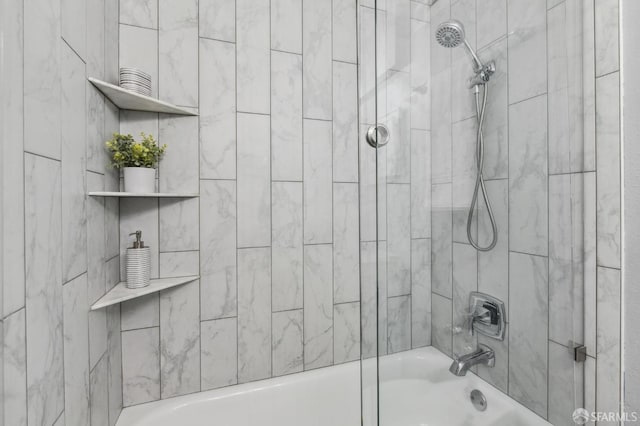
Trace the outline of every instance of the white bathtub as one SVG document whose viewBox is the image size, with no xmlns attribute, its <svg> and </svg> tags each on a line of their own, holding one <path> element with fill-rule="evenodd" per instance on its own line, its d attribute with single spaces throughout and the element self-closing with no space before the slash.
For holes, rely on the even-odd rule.
<svg viewBox="0 0 640 426">
<path fill-rule="evenodd" d="M 121 414 L 116 426 L 359 426 L 361 417 L 360 378 L 360 362 L 352 363 L 266 380 L 183 396 L 127 408 Z M 509 398 L 470 372 L 464 377 L 456 377 L 447 371 L 451 360 L 433 348 L 423 348 L 383 357 L 380 362 L 380 424 L 386 426 L 500 426 L 533 426 L 550 424 Z M 366 420 L 375 419 L 375 387 L 365 386 L 362 403 Z M 483 392 L 488 402 L 488 409 L 483 412 L 476 411 L 469 400 L 469 394 L 475 388 Z M 365 382 L 375 379 L 375 361 L 367 360 L 364 367 Z"/>
</svg>

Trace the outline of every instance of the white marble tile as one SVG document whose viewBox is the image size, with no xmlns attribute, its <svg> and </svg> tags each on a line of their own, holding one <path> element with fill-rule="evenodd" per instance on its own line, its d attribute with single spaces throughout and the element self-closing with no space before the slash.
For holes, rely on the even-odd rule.
<svg viewBox="0 0 640 426">
<path fill-rule="evenodd" d="M 158 89 L 159 77 L 158 71 L 159 67 L 158 50 L 158 31 L 151 29 L 120 24 L 120 50 L 119 57 L 120 67 L 132 67 L 140 69 L 151 76 L 152 96 L 157 97 L 159 93 Z"/>
<path fill-rule="evenodd" d="M 353 302 L 359 300 L 360 296 L 359 243 L 359 232 L 358 185 L 354 183 L 334 183 L 333 188 L 334 207 L 333 214 L 333 269 L 334 303 Z"/>
<path fill-rule="evenodd" d="M 305 284 L 304 301 L 304 366 L 305 370 L 331 365 L 333 361 L 333 306 L 331 281 L 332 277 L 332 246 L 328 244 L 304 246 L 304 280 Z"/>
<path fill-rule="evenodd" d="M 159 200 L 159 250 L 164 252 L 173 251 L 197 250 L 199 247 L 198 227 L 194 225 L 199 223 L 199 201 L 197 198 L 189 199 L 175 199 L 167 198 Z"/>
<path fill-rule="evenodd" d="M 483 130 L 485 153 L 483 172 L 486 179 L 508 178 L 508 119 L 507 46 L 507 39 L 503 38 L 478 52 L 481 59 L 485 61 L 494 60 L 496 65 L 496 73 L 492 76 L 489 86 L 489 96 L 485 113 L 485 119 Z"/>
<path fill-rule="evenodd" d="M 122 341 L 120 319 L 120 306 L 112 306 L 107 308 L 108 347 L 108 392 L 109 414 L 109 426 L 114 426 L 119 416 L 123 406 L 122 393 Z"/>
<path fill-rule="evenodd" d="M 23 17 L 24 13 L 23 2 L 13 2 L 5 4 L 0 22 L 5 34 L 3 45 L 3 62 L 13 64 L 3 69 L 2 99 L 1 103 L 3 111 L 3 137 L 12 142 L 3 144 L 2 160 L 0 160 L 1 176 L 3 182 L 1 198 L 3 205 L 12 205 L 12 209 L 3 209 L 3 218 L 1 231 L 3 243 L 1 251 L 3 260 L 2 281 L 2 312 L 6 315 L 17 311 L 24 306 L 25 294 L 24 250 L 25 246 L 24 235 L 24 131 L 23 119 L 24 109 L 23 83 L 24 70 Z"/>
<path fill-rule="evenodd" d="M 24 3 L 24 143 L 24 149 L 29 152 L 60 160 L 61 146 L 61 117 L 60 113 L 61 97 L 61 63 L 60 14 L 60 1 L 37 0 Z"/>
<path fill-rule="evenodd" d="M 128 406 L 160 399 L 160 362 L 159 339 L 159 327 L 154 327 L 124 332 L 122 334 L 122 351 L 123 399 L 123 405 Z"/>
<path fill-rule="evenodd" d="M 582 252 L 578 252 L 574 251 L 574 255 L 583 256 L 582 262 L 577 262 L 574 264 L 583 266 L 582 277 L 584 284 L 583 288 L 584 304 L 584 343 L 587 348 L 589 355 L 596 356 L 597 324 L 597 261 L 596 257 L 597 248 L 596 225 L 596 172 L 591 172 L 583 174 L 582 198 L 581 196 L 583 210 L 582 213 L 582 225 L 584 228 L 582 235 L 583 239 L 582 244 Z M 574 214 L 580 215 L 581 212 L 574 208 Z M 581 234 L 575 233 L 575 236 L 579 238 Z M 574 192 L 578 188 L 573 188 Z"/>
<path fill-rule="evenodd" d="M 218 320 L 206 321 L 201 322 L 201 364 L 202 390 L 206 390 L 231 385 L 237 383 L 237 318 L 227 318 Z"/>
<path fill-rule="evenodd" d="M 509 395 L 527 407 L 541 416 L 546 417 L 547 413 L 547 397 L 548 361 L 547 357 L 548 337 L 548 284 L 547 280 L 548 260 L 543 257 L 510 252 L 510 287 L 509 298 L 510 312 L 515 312 L 519 314 L 510 316 L 509 341 Z"/>
<path fill-rule="evenodd" d="M 488 0 L 483 2 L 481 7 L 477 7 L 476 11 L 477 17 L 477 46 L 480 48 L 498 39 L 507 35 L 507 0 Z"/>
<path fill-rule="evenodd" d="M 382 240 L 386 239 L 386 196 L 387 192 L 386 183 L 386 148 L 374 149 L 366 142 L 365 137 L 368 126 L 360 126 L 360 140 L 359 144 L 360 154 L 359 166 L 360 170 L 359 183 L 360 181 L 360 211 L 372 212 L 377 211 L 377 215 L 371 214 L 361 215 L 360 222 L 361 241 L 369 241 Z"/>
<path fill-rule="evenodd" d="M 91 304 L 104 295 L 106 282 L 105 258 L 104 254 L 105 240 L 105 220 L 104 199 L 100 197 L 87 197 L 87 237 L 88 285 L 88 300 Z M 104 176 L 91 172 L 87 172 L 87 191 L 100 191 L 104 190 Z"/>
<path fill-rule="evenodd" d="M 358 360 L 360 357 L 360 302 L 351 302 L 334 305 L 334 364 Z"/>
<path fill-rule="evenodd" d="M 274 312 L 302 308 L 303 304 L 303 236 L 302 182 L 272 182 L 272 308 Z"/>
<path fill-rule="evenodd" d="M 596 128 L 595 109 L 596 95 L 595 93 L 596 83 L 595 79 L 583 77 L 582 89 L 583 109 L 583 125 L 584 132 L 582 141 L 578 141 L 583 149 L 584 156 L 583 163 L 583 170 L 587 171 L 591 171 L 595 170 L 596 154 Z M 595 76 L 595 29 L 594 2 L 582 2 L 583 11 L 582 40 L 582 68 L 583 76 Z"/>
<path fill-rule="evenodd" d="M 494 350 L 496 361 L 494 367 L 480 366 L 477 367 L 477 375 L 506 394 L 508 394 L 509 370 L 509 332 L 508 327 L 505 336 L 505 340 L 500 341 L 481 335 L 477 336 L 478 343 L 486 345 L 490 347 Z"/>
<path fill-rule="evenodd" d="M 548 419 L 551 424 L 560 426 L 564 425 L 569 426 L 573 423 L 572 416 L 575 409 L 583 407 L 583 402 L 577 402 L 581 401 L 583 392 L 583 367 L 574 362 L 571 350 L 550 340 L 549 345 L 549 400 Z"/>
<path fill-rule="evenodd" d="M 120 23 L 132 25 L 140 27 L 151 28 L 158 28 L 158 0 L 120 0 Z"/>
<path fill-rule="evenodd" d="M 437 349 L 450 357 L 452 354 L 452 301 L 433 292 L 432 299 L 432 345 Z"/>
<path fill-rule="evenodd" d="M 620 307 L 621 283 L 620 270 L 607 268 L 599 267 L 597 273 L 598 282 L 597 287 L 598 294 L 597 299 L 597 345 L 596 406 L 598 411 L 609 412 L 618 412 L 620 406 L 619 377 L 620 372 L 621 338 Z"/>
<path fill-rule="evenodd" d="M 542 1 L 534 2 L 518 0 L 508 0 L 508 37 L 509 53 L 508 58 L 509 100 L 510 104 L 544 93 L 547 89 L 546 56 L 546 4 Z"/>
<path fill-rule="evenodd" d="M 451 74 L 451 119 L 453 123 L 472 117 L 476 115 L 473 91 L 468 86 L 468 80 L 473 74 L 473 62 L 465 48 L 460 49 L 451 49 L 451 64 L 449 70 Z M 475 49 L 476 43 L 476 31 L 475 0 L 459 0 L 451 4 L 451 17 L 463 23 L 465 31 L 465 39 L 470 46 Z M 439 50 L 444 48 L 442 46 L 438 46 Z"/>
<path fill-rule="evenodd" d="M 304 163 L 304 244 L 332 243 L 332 163 L 331 122 L 304 119 L 304 139 L 303 143 Z"/>
<path fill-rule="evenodd" d="M 377 265 L 376 260 L 376 242 L 361 242 L 360 247 L 360 251 L 361 307 L 361 349 L 363 358 L 370 358 L 376 356 L 377 353 L 376 346 L 378 342 L 377 337 L 378 318 L 377 313 L 377 290 L 376 269 Z"/>
<path fill-rule="evenodd" d="M 426 22 L 430 22 L 430 7 L 423 1 L 415 0 L 411 0 L 411 18 L 419 20 Z"/>
<path fill-rule="evenodd" d="M 272 51 L 271 56 L 271 156 L 272 180 L 302 181 L 302 57 L 298 55 L 276 51 Z"/>
<path fill-rule="evenodd" d="M 387 125 L 389 130 L 391 143 L 386 146 L 387 152 L 387 170 L 386 177 L 388 183 L 409 183 L 410 179 L 410 157 L 411 153 L 410 136 L 410 103 L 411 97 L 410 80 L 410 76 L 408 72 L 396 72 L 390 71 L 388 75 L 387 84 L 387 113 L 382 119 Z"/>
<path fill-rule="evenodd" d="M 107 342 L 106 315 L 106 310 L 102 309 L 89 312 L 89 363 L 90 369 L 93 369 L 106 352 L 108 343 Z"/>
<path fill-rule="evenodd" d="M 388 302 L 388 353 L 395 353 L 411 349 L 411 295 L 404 295 L 406 296 L 389 297 Z"/>
<path fill-rule="evenodd" d="M 235 40 L 235 22 L 236 4 L 235 0 L 199 0 L 199 36 L 205 38 L 234 42 Z"/>
<path fill-rule="evenodd" d="M 411 129 L 411 238 L 429 238 L 431 235 L 431 163 L 430 159 L 431 151 L 431 135 L 429 131 Z"/>
<path fill-rule="evenodd" d="M 597 260 L 599 266 L 619 267 L 621 254 L 620 232 L 621 224 L 620 201 L 620 144 L 619 113 L 619 73 L 613 73 L 596 80 L 596 121 L 597 155 Z"/>
<path fill-rule="evenodd" d="M 185 251 L 160 253 L 160 276 L 165 277 L 180 277 L 198 275 L 199 273 L 199 252 L 197 251 Z"/>
<path fill-rule="evenodd" d="M 104 79 L 105 75 L 105 66 L 106 62 L 105 51 L 105 0 L 87 0 L 86 15 L 87 22 L 86 24 L 87 28 L 86 39 L 87 47 L 85 61 L 87 65 L 87 74 L 98 79 Z"/>
<path fill-rule="evenodd" d="M 333 181 L 338 182 L 358 182 L 358 157 L 358 106 L 357 65 L 338 62 L 333 62 Z"/>
<path fill-rule="evenodd" d="M 595 58 L 596 76 L 601 76 L 619 69 L 619 0 L 595 0 Z"/>
<path fill-rule="evenodd" d="M 237 296 L 236 247 L 236 184 L 232 181 L 201 181 L 200 214 L 202 219 L 200 229 L 200 238 L 201 312 L 201 320 L 233 316 L 236 315 Z"/>
<path fill-rule="evenodd" d="M 477 121 L 474 117 L 452 124 L 452 139 L 453 143 L 452 150 L 452 203 L 453 225 L 453 241 L 468 243 L 467 230 L 468 214 L 474 190 L 477 174 L 476 147 Z M 477 216 L 474 215 L 472 226 L 472 236 L 477 236 Z M 482 202 L 480 197 L 479 202 Z"/>
<path fill-rule="evenodd" d="M 573 251 L 579 248 L 574 246 L 572 207 L 571 175 L 564 174 L 555 176 L 550 176 L 549 181 L 549 339 L 564 345 L 569 345 L 570 340 L 579 340 L 582 333 L 582 308 L 577 316 L 577 303 L 582 300 L 582 289 L 574 288 L 573 265 Z M 577 330 L 578 320 L 581 326 Z"/>
<path fill-rule="evenodd" d="M 333 16 L 332 25 L 332 34 L 333 46 L 332 51 L 334 60 L 356 64 L 357 60 L 357 32 L 358 28 L 357 21 L 357 2 L 349 0 L 332 0 L 332 12 Z"/>
<path fill-rule="evenodd" d="M 235 179 L 236 175 L 236 94 L 235 45 L 230 43 L 200 39 L 199 83 L 200 117 L 200 178 Z"/>
<path fill-rule="evenodd" d="M 27 390 L 26 386 L 27 378 L 26 348 L 25 325 L 25 309 L 20 310 L 6 317 L 2 322 L 3 330 L 3 357 L 2 361 L 3 373 L 3 412 L 5 424 L 20 425 L 27 425 Z"/>
<path fill-rule="evenodd" d="M 469 310 L 469 297 L 470 293 L 477 290 L 477 250 L 467 244 L 453 243 L 453 297 L 452 301 L 453 305 L 453 353 L 458 356 L 469 353 L 475 350 L 477 345 L 475 335 L 470 335 L 469 330 L 468 318 Z"/>
<path fill-rule="evenodd" d="M 113 259 L 114 257 L 118 257 L 120 251 L 119 244 L 119 222 L 120 218 L 119 203 L 119 199 L 115 197 L 104 198 L 105 234 L 105 259 Z M 119 182 L 116 180 L 118 187 L 108 189 L 119 190 Z M 118 278 L 115 283 L 119 282 L 119 264 L 118 267 Z M 113 283 L 113 281 L 107 281 L 107 283 Z"/>
<path fill-rule="evenodd" d="M 62 53 L 62 87 L 61 120 L 62 139 L 61 152 L 61 184 L 64 189 L 62 196 L 62 250 L 63 282 L 66 282 L 87 270 L 86 207 L 86 154 L 85 150 L 86 130 L 86 124 L 84 111 L 85 105 L 85 90 L 86 84 L 85 65 L 79 57 L 67 46 L 63 44 Z M 71 418 L 73 413 L 67 413 L 67 419 Z"/>
<path fill-rule="evenodd" d="M 271 0 L 271 49 L 281 51 L 302 54 L 302 0 Z"/>
<path fill-rule="evenodd" d="M 430 68 L 430 23 L 412 19 L 410 24 L 411 26 L 411 57 L 410 74 L 411 96 L 411 129 L 431 129 L 431 101 Z M 419 4 L 412 1 L 411 4 Z"/>
<path fill-rule="evenodd" d="M 436 23 L 431 28 L 430 44 L 431 64 L 431 103 L 434 107 L 431 111 L 432 148 L 431 152 L 432 174 L 433 183 L 446 183 L 451 181 L 451 120 L 452 100 L 451 89 L 452 85 L 451 64 L 451 49 L 447 49 L 438 44 L 435 37 Z M 439 23 L 449 19 L 449 7 L 437 14 L 433 14 L 433 22 Z"/>
<path fill-rule="evenodd" d="M 127 248 L 131 248 L 136 236 L 129 235 L 139 230 L 142 231 L 142 241 L 144 241 L 145 246 L 150 248 L 151 268 L 151 278 L 159 278 L 159 212 L 157 199 L 141 198 L 126 198 L 120 200 L 120 256 L 124 260 L 121 264 L 121 278 L 126 281 L 126 254 Z"/>
<path fill-rule="evenodd" d="M 332 116 L 332 101 L 331 97 L 332 71 L 332 0 L 318 0 L 313 2 L 303 1 L 303 117 L 308 118 L 331 120 Z"/>
<path fill-rule="evenodd" d="M 496 246 L 490 251 L 478 253 L 478 287 L 479 291 L 489 294 L 507 303 L 509 287 L 509 263 L 508 242 L 509 230 L 508 207 L 508 180 L 486 181 L 487 194 L 490 200 L 498 231 L 498 238 Z M 479 233 L 479 242 L 485 247 L 490 241 L 492 229 L 487 211 L 483 203 L 478 214 L 480 224 Z M 510 306 L 506 305 L 507 312 Z"/>
<path fill-rule="evenodd" d="M 90 411 L 91 425 L 108 425 L 109 418 L 108 395 L 108 357 L 104 356 L 90 373 Z M 65 415 L 68 419 L 69 414 L 65 411 Z"/>
<path fill-rule="evenodd" d="M 60 162 L 29 154 L 25 154 L 25 218 L 26 310 L 26 344 L 29 349 L 26 356 L 28 400 L 28 419 L 35 424 L 52 424 L 64 407 L 62 279 L 62 260 L 59 249 L 61 244 L 61 197 Z"/>
<path fill-rule="evenodd" d="M 121 325 L 122 331 L 159 326 L 159 295 L 156 293 L 129 300 L 122 303 L 121 308 Z"/>
<path fill-rule="evenodd" d="M 546 255 L 548 250 L 548 229 L 547 194 L 548 190 L 547 163 L 547 136 L 546 127 L 547 107 L 546 96 L 541 96 L 511 106 L 509 114 L 509 168 L 510 172 L 509 181 L 509 217 L 510 231 L 509 236 L 510 250 L 533 254 Z"/>
<path fill-rule="evenodd" d="M 412 348 L 427 346 L 431 344 L 431 239 L 413 239 L 411 243 L 411 333 Z"/>
<path fill-rule="evenodd" d="M 238 382 L 242 383 L 270 377 L 272 372 L 271 341 L 271 248 L 266 248 L 238 249 Z"/>
<path fill-rule="evenodd" d="M 238 114 L 237 118 L 238 134 L 238 158 L 237 199 L 238 247 L 263 247 L 271 244 L 270 189 L 270 120 L 269 116 L 254 114 Z"/>
<path fill-rule="evenodd" d="M 105 134 L 105 102 L 104 97 L 90 82 L 86 81 L 86 105 L 85 109 L 86 117 L 86 154 L 87 170 L 97 173 L 104 174 L 109 163 L 108 153 L 105 148 L 104 144 L 106 136 L 110 139 L 112 135 L 106 135 Z M 87 75 L 89 70 L 87 67 Z"/>
<path fill-rule="evenodd" d="M 198 193 L 198 164 L 199 160 L 198 143 L 198 117 L 180 117 L 176 118 L 169 115 L 160 115 L 158 140 L 159 144 L 167 144 L 167 150 L 159 165 L 159 181 L 158 186 L 160 192 L 175 193 Z"/>
<path fill-rule="evenodd" d="M 87 275 L 84 274 L 63 286 L 64 356 L 64 387 L 65 414 L 67 423 L 71 425 L 84 425 L 90 423 L 89 398 L 89 330 L 87 288 Z"/>
<path fill-rule="evenodd" d="M 198 0 L 183 0 L 179 2 L 168 0 L 159 0 L 159 33 L 158 37 L 159 73 L 159 97 L 164 100 L 182 106 L 198 106 Z"/>
<path fill-rule="evenodd" d="M 81 58 L 85 58 L 86 50 L 87 23 L 85 18 L 87 11 L 87 2 L 83 0 L 60 0 L 60 6 L 61 12 L 60 16 L 61 22 L 61 36 L 66 42 Z M 70 415 L 66 415 L 68 420 Z M 72 420 L 69 421 L 73 424 Z"/>
<path fill-rule="evenodd" d="M 378 241 L 377 246 L 377 278 L 376 282 L 377 288 L 373 290 L 377 292 L 377 317 L 376 321 L 377 327 L 377 340 L 378 342 L 377 355 L 386 355 L 388 351 L 388 285 L 387 272 L 388 268 L 387 261 L 387 249 L 388 245 L 386 241 Z"/>
<path fill-rule="evenodd" d="M 382 27 L 376 32 L 375 21 L 375 11 L 366 7 L 360 7 L 359 10 L 359 65 L 358 73 L 359 81 L 359 103 L 360 123 L 370 125 L 376 123 L 376 96 L 377 90 L 376 79 L 377 81 L 376 43 L 377 37 L 382 35 Z"/>
<path fill-rule="evenodd" d="M 431 253 L 432 275 L 432 286 L 433 292 L 450 298 L 452 294 L 452 225 L 451 202 L 451 184 L 432 185 L 432 198 L 433 202 L 432 215 L 432 249 Z"/>
<path fill-rule="evenodd" d="M 106 0 L 104 9 L 105 29 L 104 27 L 105 47 L 104 53 L 105 61 L 105 81 L 117 81 L 119 76 L 119 63 L 118 59 L 119 53 L 119 12 L 120 4 L 119 0 Z"/>
<path fill-rule="evenodd" d="M 161 398 L 165 398 L 200 391 L 200 334 L 199 307 L 199 281 L 195 281 L 185 285 L 164 291 L 160 293 L 160 358 Z"/>
<path fill-rule="evenodd" d="M 299 372 L 303 370 L 303 311 L 300 309 L 273 313 L 272 322 L 272 346 L 273 368 L 273 376 L 279 376 Z"/>
<path fill-rule="evenodd" d="M 410 213 L 411 209 L 410 202 L 410 185 L 404 184 L 392 184 L 387 186 L 388 193 L 387 206 L 388 249 L 387 256 L 388 278 L 388 288 L 389 296 L 409 295 L 411 291 L 411 230 Z"/>
<path fill-rule="evenodd" d="M 270 0 L 236 0 L 237 91 L 237 103 L 239 111 L 246 112 L 269 114 L 270 110 L 270 74 L 269 70 L 270 56 Z"/>
<path fill-rule="evenodd" d="M 387 69 L 398 71 L 409 71 L 411 60 L 410 42 L 411 38 L 410 25 L 410 15 L 411 11 L 410 4 L 410 0 L 398 0 L 386 3 L 386 21 L 378 21 L 386 23 L 386 59 Z"/>
<path fill-rule="evenodd" d="M 87 52 L 85 60 L 87 64 L 87 74 L 99 79 L 104 79 L 105 73 L 105 64 L 106 60 L 105 53 L 105 4 L 104 0 L 87 0 L 87 29 L 91 29 L 87 31 Z"/>
</svg>

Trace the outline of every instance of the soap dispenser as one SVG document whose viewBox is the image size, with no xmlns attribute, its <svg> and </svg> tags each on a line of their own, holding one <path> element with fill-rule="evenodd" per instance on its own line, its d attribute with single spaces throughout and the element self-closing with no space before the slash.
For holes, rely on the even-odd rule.
<svg viewBox="0 0 640 426">
<path fill-rule="evenodd" d="M 145 246 L 142 240 L 142 232 L 139 230 L 128 235 L 132 236 L 135 235 L 135 240 L 133 243 L 132 247 L 127 248 L 126 261 L 126 269 L 127 277 L 126 286 L 129 288 L 142 288 L 148 286 L 150 283 L 150 273 L 151 269 L 150 258 L 150 248 Z"/>
</svg>

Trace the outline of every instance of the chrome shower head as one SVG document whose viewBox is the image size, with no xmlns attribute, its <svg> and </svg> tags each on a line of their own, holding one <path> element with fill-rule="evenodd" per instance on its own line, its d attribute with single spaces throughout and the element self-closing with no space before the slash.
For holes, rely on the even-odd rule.
<svg viewBox="0 0 640 426">
<path fill-rule="evenodd" d="M 473 60 L 473 66 L 476 73 L 482 70 L 484 66 L 465 38 L 465 33 L 463 24 L 459 21 L 451 19 L 453 20 L 446 21 L 440 24 L 436 29 L 435 36 L 439 44 L 446 48 L 455 48 L 462 44 L 466 49 Z"/>
<path fill-rule="evenodd" d="M 437 28 L 435 34 L 437 41 L 444 47 L 449 48 L 453 48 L 458 46 L 465 41 L 465 34 L 463 24 L 456 20 L 452 20 L 441 23 Z"/>
</svg>

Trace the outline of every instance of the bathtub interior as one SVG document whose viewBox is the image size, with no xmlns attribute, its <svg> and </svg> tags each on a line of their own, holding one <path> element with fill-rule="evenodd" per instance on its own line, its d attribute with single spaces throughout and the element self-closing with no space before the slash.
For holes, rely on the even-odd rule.
<svg viewBox="0 0 640 426">
<path fill-rule="evenodd" d="M 315 370 L 178 397 L 125 408 L 116 426 L 246 426 L 259 424 L 265 426 L 356 426 L 361 424 L 361 408 L 366 413 L 376 409 L 376 385 L 364 386 L 360 393 L 361 379 L 379 367 L 380 374 L 380 426 L 468 426 L 540 426 L 549 424 L 528 409 L 508 397 L 472 373 L 462 377 L 453 376 L 447 369 L 451 360 L 434 348 L 426 347 L 382 357 L 378 360 L 373 358 Z M 477 411 L 470 402 L 469 395 L 474 388 L 480 390 L 488 400 L 486 412 Z"/>
</svg>

